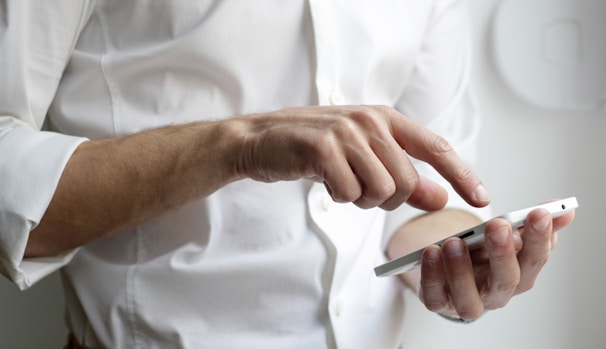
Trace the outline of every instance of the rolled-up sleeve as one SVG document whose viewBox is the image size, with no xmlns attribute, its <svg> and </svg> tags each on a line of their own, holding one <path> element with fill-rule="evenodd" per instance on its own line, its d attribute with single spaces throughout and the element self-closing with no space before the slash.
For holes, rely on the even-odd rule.
<svg viewBox="0 0 606 349">
<path fill-rule="evenodd" d="M 418 54 L 416 64 L 408 86 L 397 108 L 447 140 L 467 165 L 473 169 L 476 163 L 476 150 L 480 124 L 480 114 L 472 91 L 470 79 L 471 51 L 468 11 L 465 1 L 457 0 L 436 1 L 423 44 Z M 479 209 L 471 207 L 455 192 L 451 185 L 430 166 L 424 162 L 412 160 L 420 175 L 430 179 L 447 189 L 449 196 L 447 207 L 468 210 L 484 219 L 490 216 L 490 208 Z M 401 225 L 426 212 L 404 205 L 386 215 L 384 246 L 388 244 L 393 234 Z"/>
<path fill-rule="evenodd" d="M 71 155 L 86 138 L 41 131 L 47 112 L 79 34 L 92 11 L 92 1 L 72 0 L 52 1 L 6 0 L 0 7 L 0 128 L 0 164 L 0 272 L 14 282 L 19 288 L 24 289 L 68 262 L 73 253 L 49 258 L 24 259 L 24 252 L 30 233 L 40 221 L 54 194 L 60 178 Z"/>
</svg>

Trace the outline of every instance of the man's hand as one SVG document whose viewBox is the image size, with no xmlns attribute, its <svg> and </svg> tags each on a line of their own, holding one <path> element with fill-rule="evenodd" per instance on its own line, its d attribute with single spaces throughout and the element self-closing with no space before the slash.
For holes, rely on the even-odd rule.
<svg viewBox="0 0 606 349">
<path fill-rule="evenodd" d="M 63 173 L 54 196 L 43 218 L 30 236 L 26 250 L 26 257 L 51 256 L 72 249 L 113 233 L 138 225 L 193 200 L 202 198 L 236 180 L 248 178 L 266 182 L 310 178 L 323 182 L 337 202 L 353 202 L 363 208 L 378 207 L 393 209 L 405 202 L 425 210 L 437 210 L 445 205 L 448 196 L 442 187 L 419 176 L 410 162 L 407 154 L 430 163 L 447 179 L 470 204 L 480 206 L 488 204 L 489 199 L 480 181 L 462 162 L 446 141 L 388 107 L 311 107 L 287 109 L 265 114 L 248 115 L 221 121 L 204 121 L 149 130 L 127 136 L 85 142 L 74 152 Z"/>
<path fill-rule="evenodd" d="M 465 320 L 473 320 L 479 317 L 484 311 L 500 308 L 506 305 L 513 296 L 527 291 L 533 287 L 541 269 L 548 260 L 557 242 L 557 231 L 568 225 L 574 218 L 574 212 L 565 215 L 552 220 L 551 216 L 546 210 L 536 209 L 529 214 L 521 231 L 513 231 L 509 223 L 502 219 L 494 219 L 487 226 L 485 244 L 482 248 L 469 252 L 466 245 L 458 238 L 449 239 L 441 247 L 435 246 L 428 247 L 424 252 L 420 272 L 416 270 L 402 276 L 408 284 L 416 284 L 419 297 L 429 310 L 451 317 L 458 317 Z"/>
<path fill-rule="evenodd" d="M 461 160 L 444 139 L 417 124 L 391 108 L 382 106 L 316 107 L 286 109 L 271 113 L 242 117 L 233 121 L 239 123 L 244 137 L 241 160 L 237 163 L 239 176 L 267 182 L 308 178 L 323 182 L 336 202 L 352 202 L 362 208 L 379 207 L 389 210 L 394 209 L 405 202 L 413 206 L 430 211 L 440 209 L 445 205 L 447 198 L 445 190 L 434 183 L 419 177 L 408 156 L 422 160 L 430 164 L 449 181 L 461 196 L 474 206 L 486 206 L 490 199 L 480 180 Z"/>
</svg>

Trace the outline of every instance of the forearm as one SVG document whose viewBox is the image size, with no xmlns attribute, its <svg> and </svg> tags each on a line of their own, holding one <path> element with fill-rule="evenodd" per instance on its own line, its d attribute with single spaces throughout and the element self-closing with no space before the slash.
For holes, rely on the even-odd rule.
<svg viewBox="0 0 606 349">
<path fill-rule="evenodd" d="M 420 178 L 403 151 L 432 165 L 472 204 L 478 206 L 486 205 L 489 199 L 479 179 L 465 165 L 446 141 L 392 109 L 380 106 L 346 106 L 338 108 L 294 108 L 214 122 L 203 122 L 157 129 L 122 138 L 92 141 L 82 144 L 68 161 L 50 204 L 39 224 L 30 234 L 26 257 L 52 255 L 84 244 L 116 231 L 137 225 L 194 199 L 206 196 L 230 182 L 244 177 L 265 182 L 311 178 L 324 183 L 336 201 L 353 203 L 364 208 L 379 206 L 390 210 L 406 202 L 421 209 L 434 210 L 442 208 L 446 200 L 446 191 L 435 183 Z"/>
<path fill-rule="evenodd" d="M 131 136 L 85 142 L 76 150 L 65 169 L 52 200 L 39 225 L 31 232 L 26 251 L 26 257 L 52 255 L 80 246 L 116 231 L 134 226 L 195 199 L 206 196 L 228 183 L 236 179 L 235 163 L 237 144 L 230 128 L 220 122 L 206 122 L 177 126 L 173 126 L 147 131 Z"/>
<path fill-rule="evenodd" d="M 445 209 L 438 211 L 429 213 L 412 220 L 401 226 L 392 238 L 388 246 L 387 251 L 388 258 L 393 259 L 444 238 L 475 225 L 480 224 L 480 219 L 468 212 L 457 209 Z M 401 278 L 410 289 L 416 290 L 418 284 L 420 279 L 420 273 L 419 269 L 415 269 L 400 275 Z"/>
</svg>

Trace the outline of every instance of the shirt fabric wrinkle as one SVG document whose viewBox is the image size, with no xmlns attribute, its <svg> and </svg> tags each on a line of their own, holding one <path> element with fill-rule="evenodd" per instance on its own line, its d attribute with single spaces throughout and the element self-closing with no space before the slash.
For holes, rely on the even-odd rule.
<svg viewBox="0 0 606 349">
<path fill-rule="evenodd" d="M 15 68 L 17 80 L 0 77 L 0 177 L 8 188 L 16 188 L 15 195 L 0 195 L 0 272 L 24 289 L 60 268 L 66 295 L 66 319 L 71 332 L 90 348 L 398 348 L 403 334 L 403 288 L 397 278 L 375 278 L 373 268 L 386 260 L 384 252 L 393 230 L 422 212 L 405 205 L 390 213 L 378 209 L 362 210 L 351 204 L 333 203 L 323 185 L 304 180 L 265 184 L 246 179 L 227 185 L 211 195 L 140 226 L 91 243 L 65 255 L 42 259 L 22 258 L 29 233 L 42 218 L 70 156 L 81 143 L 91 139 L 126 135 L 152 128 L 305 105 L 385 104 L 407 113 L 409 117 L 443 135 L 472 167 L 479 120 L 469 85 L 469 50 L 439 43 L 445 27 L 460 45 L 468 46 L 465 9 L 458 0 L 417 1 L 413 0 L 359 1 L 354 5 L 347 0 L 185 1 L 176 3 L 157 0 L 113 0 L 45 2 L 35 9 L 28 0 L 6 0 L 0 8 L 0 28 L 14 25 L 10 12 L 41 19 L 35 26 L 20 25 L 0 35 L 0 65 Z M 416 162 L 420 174 L 445 185 L 450 195 L 449 207 L 470 208 L 429 165 Z M 36 70 L 50 74 L 24 74 L 33 49 L 50 59 L 39 61 Z M 30 39 L 17 51 L 8 50 L 27 29 Z M 49 131 L 38 132 L 45 119 Z"/>
</svg>

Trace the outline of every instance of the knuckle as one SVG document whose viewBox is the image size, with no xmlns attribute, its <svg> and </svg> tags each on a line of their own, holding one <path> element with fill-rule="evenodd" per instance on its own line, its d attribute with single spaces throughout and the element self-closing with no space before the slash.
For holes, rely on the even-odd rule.
<svg viewBox="0 0 606 349">
<path fill-rule="evenodd" d="M 457 182 L 466 183 L 473 179 L 475 175 L 471 169 L 467 167 L 463 167 L 458 170 L 456 174 L 456 178 L 455 178 Z"/>
<path fill-rule="evenodd" d="M 361 188 L 357 187 L 352 187 L 350 186 L 346 188 L 341 188 L 341 190 L 335 190 L 331 195 L 334 201 L 343 203 L 348 202 L 356 202 L 356 205 L 363 207 L 357 204 L 365 199 L 363 199 Z"/>
<path fill-rule="evenodd" d="M 435 312 L 439 312 L 445 309 L 449 306 L 449 302 L 445 301 L 433 300 L 435 301 L 425 301 L 424 306 L 430 311 Z"/>
<path fill-rule="evenodd" d="M 339 153 L 339 148 L 337 140 L 331 134 L 327 134 L 315 140 L 312 145 L 313 151 L 314 160 L 322 163 L 334 160 L 335 155 Z"/>
<path fill-rule="evenodd" d="M 511 263 L 512 258 L 515 258 L 515 255 L 504 247 L 500 248 L 494 248 L 492 252 L 492 259 L 493 263 L 501 265 L 505 265 L 509 263 Z"/>
<path fill-rule="evenodd" d="M 493 288 L 496 293 L 501 294 L 505 294 L 510 295 L 514 293 L 517 288 L 519 284 L 519 279 L 515 279 L 517 280 L 512 280 L 504 282 L 500 282 L 494 285 Z"/>
<path fill-rule="evenodd" d="M 391 197 L 395 194 L 396 190 L 395 183 L 391 180 L 385 180 L 382 184 L 377 186 L 371 191 L 366 195 L 371 199 L 381 202 L 383 202 Z"/>
<path fill-rule="evenodd" d="M 382 119 L 387 120 L 391 118 L 398 117 L 402 117 L 402 115 L 392 107 L 388 105 L 374 105 L 373 109 Z"/>
<path fill-rule="evenodd" d="M 345 139 L 350 140 L 356 138 L 359 134 L 359 128 L 356 120 L 350 117 L 339 116 L 334 120 L 333 133 L 340 139 Z"/>
<path fill-rule="evenodd" d="M 332 179 L 330 195 L 335 202 L 343 203 L 347 203 L 354 202 L 361 199 L 362 195 L 362 188 L 358 184 L 355 179 L 346 174 L 341 176 L 342 171 L 338 169 L 332 172 L 331 178 Z"/>
<path fill-rule="evenodd" d="M 396 190 L 395 185 L 393 181 L 385 181 L 382 185 L 378 185 L 371 188 L 368 188 L 363 192 L 361 197 L 356 201 L 356 205 L 362 208 L 369 208 L 377 206 L 382 204 L 392 198 Z"/>
<path fill-rule="evenodd" d="M 429 148 L 433 153 L 440 154 L 446 154 L 454 152 L 453 148 L 448 141 L 444 138 L 434 133 L 430 133 L 428 136 L 429 138 L 427 142 Z"/>
<path fill-rule="evenodd" d="M 450 274 L 451 272 L 449 283 L 454 287 L 461 287 L 468 284 L 469 282 L 469 275 L 464 272 L 465 271 L 454 270 L 450 270 Z M 464 260 L 463 258 L 456 258 L 454 259 L 449 259 L 450 262 L 456 264 L 463 264 Z"/>
<path fill-rule="evenodd" d="M 465 320 L 473 320 L 477 319 L 483 314 L 485 310 L 484 306 L 480 304 L 481 305 L 471 305 L 463 307 L 460 309 L 457 308 L 457 313 L 459 317 Z"/>
<path fill-rule="evenodd" d="M 487 297 L 485 308 L 492 310 L 501 308 L 507 305 L 512 296 L 517 292 L 519 292 L 520 281 L 519 277 L 511 280 L 498 282 L 492 285 Z"/>
<path fill-rule="evenodd" d="M 525 284 L 520 284 L 516 289 L 516 293 L 520 294 L 528 291 L 534 287 L 537 280 L 533 279 L 523 283 Z"/>
<path fill-rule="evenodd" d="M 405 202 L 408 197 L 409 196 L 397 195 L 399 194 L 395 194 L 392 196 L 387 200 L 383 202 L 380 206 L 383 210 L 388 211 L 392 211 L 396 209 Z"/>
<path fill-rule="evenodd" d="M 373 202 L 368 200 L 362 196 L 360 198 L 352 202 L 361 209 L 368 209 L 372 208 L 376 206 Z"/>
<path fill-rule="evenodd" d="M 433 312 L 438 312 L 443 310 L 450 306 L 450 302 L 448 298 L 444 292 L 443 285 L 439 283 L 435 282 L 424 282 L 421 279 L 421 285 L 419 295 L 420 299 L 424 305 L 427 309 Z"/>
<path fill-rule="evenodd" d="M 378 112 L 382 115 L 388 115 L 392 114 L 394 110 L 393 107 L 383 104 L 380 104 L 372 106 L 372 109 L 377 111 Z"/>
<path fill-rule="evenodd" d="M 350 202 L 354 202 L 359 201 L 362 195 L 360 191 L 352 189 L 340 192 L 335 192 L 333 195 L 333 200 L 337 202 L 345 203 Z"/>
<path fill-rule="evenodd" d="M 529 269 L 534 270 L 540 270 L 545 266 L 549 259 L 549 256 L 545 256 L 543 257 L 535 258 L 528 261 L 527 264 Z"/>
<path fill-rule="evenodd" d="M 434 278 L 428 277 L 421 277 L 420 282 L 421 289 L 424 291 L 424 294 L 428 295 L 432 293 L 436 293 L 443 292 L 444 290 L 444 286 L 442 282 Z M 425 269 L 432 266 L 427 264 L 423 266 L 423 269 Z"/>
<path fill-rule="evenodd" d="M 506 299 L 502 299 L 496 300 L 490 303 L 485 305 L 485 309 L 490 310 L 494 310 L 502 308 L 506 306 L 509 302 L 510 297 Z"/>
<path fill-rule="evenodd" d="M 386 119 L 390 112 L 389 111 L 387 106 L 363 106 L 355 112 L 351 113 L 351 119 L 355 121 L 365 129 L 368 130 L 376 130 L 383 129 L 386 124 Z"/>
<path fill-rule="evenodd" d="M 398 194 L 407 197 L 411 195 L 415 190 L 418 186 L 420 182 L 419 174 L 415 170 L 411 168 L 410 170 L 406 171 L 402 171 L 400 179 L 396 189 Z"/>
<path fill-rule="evenodd" d="M 391 108 L 386 105 L 361 105 L 356 109 L 360 112 L 365 114 L 369 116 L 378 116 L 382 117 L 386 114 L 388 113 Z"/>
</svg>

